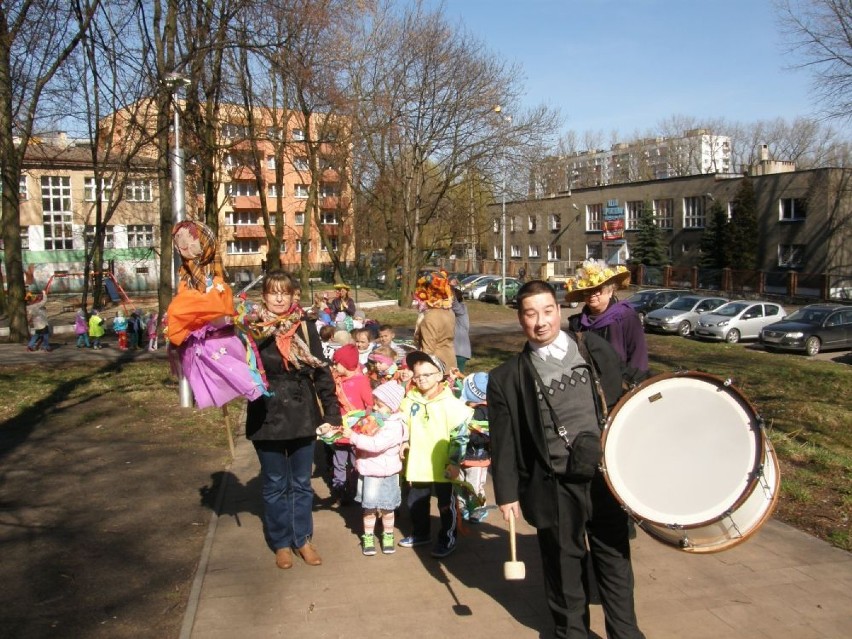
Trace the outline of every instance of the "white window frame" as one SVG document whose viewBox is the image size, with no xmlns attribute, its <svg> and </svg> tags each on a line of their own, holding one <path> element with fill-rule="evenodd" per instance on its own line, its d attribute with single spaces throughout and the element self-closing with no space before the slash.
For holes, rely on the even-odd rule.
<svg viewBox="0 0 852 639">
<path fill-rule="evenodd" d="M 44 250 L 62 250 L 73 249 L 72 203 L 70 177 L 66 176 L 41 176 L 41 189 L 43 216 Z"/>
<path fill-rule="evenodd" d="M 111 249 L 115 248 L 115 240 L 114 225 L 106 225 L 104 228 L 104 249 Z M 86 246 L 93 246 L 95 231 L 95 225 L 86 225 L 84 230 Z"/>
<path fill-rule="evenodd" d="M 561 215 L 556 213 L 549 214 L 549 230 L 552 232 L 557 232 L 561 230 Z"/>
<path fill-rule="evenodd" d="M 232 210 L 227 212 L 226 213 L 226 225 L 235 226 L 253 226 L 259 224 L 259 214 L 254 211 L 245 211 L 241 210 L 237 211 Z"/>
<path fill-rule="evenodd" d="M 327 238 L 328 243 L 331 244 L 332 251 L 336 253 L 339 249 L 339 240 L 337 236 L 332 236 Z M 322 252 L 327 253 L 328 249 L 325 242 L 321 243 L 322 248 Z"/>
<path fill-rule="evenodd" d="M 293 128 L 291 134 L 291 139 L 294 141 L 305 141 L 306 137 L 304 129 L 300 128 Z"/>
<path fill-rule="evenodd" d="M 627 201 L 625 204 L 625 230 L 635 230 L 639 228 L 639 224 L 644 208 L 644 201 L 637 200 L 635 201 Z"/>
<path fill-rule="evenodd" d="M 270 155 L 266 156 L 266 169 L 269 170 L 274 170 L 276 167 L 276 159 L 274 155 Z"/>
<path fill-rule="evenodd" d="M 498 260 L 502 260 L 502 247 L 500 246 L 495 245 L 493 248 L 493 259 Z"/>
<path fill-rule="evenodd" d="M 510 247 L 510 257 L 513 259 L 520 259 L 522 254 L 520 245 L 512 244 Z"/>
<path fill-rule="evenodd" d="M 128 248 L 149 248 L 154 246 L 154 226 L 142 224 L 140 225 L 127 225 L 126 230 L 127 234 Z"/>
<path fill-rule="evenodd" d="M 492 230 L 494 234 L 499 234 L 500 232 L 501 220 L 498 218 L 494 218 L 492 222 Z"/>
<path fill-rule="evenodd" d="M 95 202 L 96 198 L 96 178 L 92 176 L 84 178 L 84 200 L 87 202 Z M 112 178 L 101 178 L 101 201 L 106 202 L 110 201 L 113 189 L 113 182 Z"/>
<path fill-rule="evenodd" d="M 534 259 L 538 259 L 540 255 L 540 250 L 538 244 L 530 244 L 528 247 L 528 254 L 529 258 Z"/>
<path fill-rule="evenodd" d="M 548 262 L 562 261 L 561 254 L 562 256 L 561 246 L 557 244 L 558 245 L 548 245 L 548 249 L 547 258 Z"/>
<path fill-rule="evenodd" d="M 246 254 L 256 254 L 260 252 L 260 241 L 256 239 L 236 239 L 227 241 L 227 253 L 231 255 Z"/>
<path fill-rule="evenodd" d="M 124 198 L 126 202 L 149 202 L 153 201 L 153 184 L 151 179 L 128 179 L 125 183 L 125 196 Z"/>
<path fill-rule="evenodd" d="M 337 212 L 333 210 L 320 210 L 320 223 L 324 225 L 330 226 L 334 226 L 338 225 Z"/>
<path fill-rule="evenodd" d="M 807 204 L 805 198 L 779 198 L 779 221 L 786 222 L 800 222 L 806 220 L 807 210 Z"/>
<path fill-rule="evenodd" d="M 25 201 L 29 199 L 27 175 L 22 173 L 19 179 L 19 199 Z M 0 186 L 2 183 L 0 180 Z"/>
<path fill-rule="evenodd" d="M 293 159 L 293 166 L 296 171 L 308 171 L 309 169 L 308 158 L 305 156 L 298 156 Z"/>
<path fill-rule="evenodd" d="M 324 198 L 329 197 L 336 197 L 340 196 L 340 184 L 336 182 L 320 182 L 320 191 L 319 195 Z"/>
<path fill-rule="evenodd" d="M 267 183 L 267 198 L 277 198 L 278 194 L 277 189 L 278 185 L 275 183 Z M 284 195 L 284 187 L 282 184 L 282 198 Z"/>
<path fill-rule="evenodd" d="M 683 229 L 701 229 L 705 228 L 706 222 L 705 196 L 690 196 L 683 198 Z"/>
<path fill-rule="evenodd" d="M 662 199 L 653 200 L 654 221 L 657 227 L 661 229 L 673 229 L 674 213 L 674 200 L 671 198 L 666 198 Z"/>
<path fill-rule="evenodd" d="M 778 266 L 786 268 L 799 268 L 803 266 L 805 261 L 805 256 L 806 244 L 779 244 L 777 252 L 778 260 Z"/>
<path fill-rule="evenodd" d="M 296 253 L 301 255 L 303 247 L 303 240 L 297 238 L 296 243 Z M 307 243 L 307 253 L 311 253 L 312 247 L 312 242 L 310 239 Z"/>
<path fill-rule="evenodd" d="M 297 199 L 307 199 L 309 191 L 309 185 L 299 183 L 299 184 L 294 185 L 294 197 Z"/>
<path fill-rule="evenodd" d="M 233 181 L 228 184 L 228 195 L 232 197 L 241 196 L 254 197 L 258 196 L 257 183 L 252 180 L 241 180 L 237 181 Z"/>
<path fill-rule="evenodd" d="M 532 214 L 534 215 L 527 215 L 528 219 L 527 224 L 529 234 L 530 233 L 534 233 L 537 231 L 538 221 L 538 215 Z"/>
<path fill-rule="evenodd" d="M 585 247 L 586 259 L 603 259 L 603 245 L 599 242 L 595 242 L 593 243 L 587 243 Z"/>
<path fill-rule="evenodd" d="M 603 231 L 603 203 L 587 204 L 586 207 L 586 231 Z"/>
<path fill-rule="evenodd" d="M 303 226 L 305 223 L 305 211 L 296 211 L 294 218 L 294 224 L 297 226 Z"/>
</svg>

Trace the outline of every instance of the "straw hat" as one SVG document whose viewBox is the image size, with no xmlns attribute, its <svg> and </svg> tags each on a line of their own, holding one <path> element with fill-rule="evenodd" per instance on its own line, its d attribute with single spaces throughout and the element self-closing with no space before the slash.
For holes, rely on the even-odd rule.
<svg viewBox="0 0 852 639">
<path fill-rule="evenodd" d="M 630 271 L 624 265 L 610 265 L 602 260 L 586 260 L 576 271 L 575 276 L 568 278 L 565 283 L 566 291 L 565 297 L 567 302 L 581 302 L 585 293 L 608 284 L 616 284 L 618 288 L 625 288 L 630 282 Z"/>
</svg>

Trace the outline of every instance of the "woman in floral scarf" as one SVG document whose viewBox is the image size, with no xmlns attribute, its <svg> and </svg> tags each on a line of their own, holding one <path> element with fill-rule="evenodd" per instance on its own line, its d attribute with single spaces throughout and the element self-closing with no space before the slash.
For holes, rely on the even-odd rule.
<svg viewBox="0 0 852 639">
<path fill-rule="evenodd" d="M 457 366 L 454 342 L 456 321 L 455 315 L 451 309 L 453 296 L 446 271 L 429 273 L 418 279 L 414 295 L 414 302 L 420 312 L 415 328 L 414 342 L 418 349 L 437 357 L 443 362 L 446 372 Z"/>
<path fill-rule="evenodd" d="M 269 543 L 276 554 L 276 566 L 287 570 L 293 565 L 293 549 L 309 565 L 321 565 L 321 558 L 312 542 L 313 528 L 312 510 L 314 493 L 310 484 L 317 428 L 327 429 L 342 424 L 332 374 L 323 359 L 321 342 L 314 322 L 302 320 L 302 310 L 294 300 L 297 284 L 289 274 L 278 269 L 266 274 L 262 291 L 262 304 L 249 310 L 242 320 L 256 342 L 271 393 L 248 403 L 246 436 L 253 443 L 261 465 L 264 518 Z"/>
</svg>

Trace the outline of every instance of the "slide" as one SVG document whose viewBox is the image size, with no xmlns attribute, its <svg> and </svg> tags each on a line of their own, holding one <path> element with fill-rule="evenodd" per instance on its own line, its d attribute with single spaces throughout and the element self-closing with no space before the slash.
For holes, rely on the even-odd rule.
<svg viewBox="0 0 852 639">
<path fill-rule="evenodd" d="M 121 298 L 115 283 L 110 279 L 104 277 L 103 283 L 106 290 L 112 302 L 117 303 L 121 302 Z"/>
</svg>

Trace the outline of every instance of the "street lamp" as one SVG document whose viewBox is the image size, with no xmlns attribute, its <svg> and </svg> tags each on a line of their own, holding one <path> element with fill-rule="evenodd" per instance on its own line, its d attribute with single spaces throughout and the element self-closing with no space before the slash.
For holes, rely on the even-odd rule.
<svg viewBox="0 0 852 639">
<path fill-rule="evenodd" d="M 190 85 L 189 77 L 176 72 L 170 72 L 165 75 L 163 82 L 169 89 L 174 99 L 174 145 L 171 161 L 173 217 L 173 226 L 185 219 L 185 168 L 183 151 L 180 146 L 180 126 L 179 107 L 176 97 L 180 88 Z M 179 403 L 181 408 L 193 408 L 193 397 L 192 390 L 187 377 L 181 372 L 179 376 Z M 173 249 L 173 260 L 171 272 L 172 280 L 172 290 L 176 294 L 179 280 L 178 274 L 180 255 Z"/>
<path fill-rule="evenodd" d="M 507 267 L 506 244 L 506 164 L 505 143 L 504 143 L 502 159 L 502 196 L 501 221 L 501 304 L 506 305 L 506 271 Z M 498 114 L 502 114 L 502 106 L 496 105 L 493 110 Z M 511 123 L 512 119 L 511 116 L 502 116 L 504 122 Z"/>
<path fill-rule="evenodd" d="M 185 220 L 185 173 L 184 154 L 180 144 L 180 122 L 179 105 L 177 99 L 177 94 L 181 88 L 190 85 L 190 80 L 186 75 L 175 72 L 165 74 L 163 82 L 170 90 L 174 99 L 174 145 L 171 160 L 172 193 L 173 215 L 173 225 Z M 177 292 L 179 260 L 179 255 L 173 252 L 172 283 L 173 292 Z"/>
</svg>

